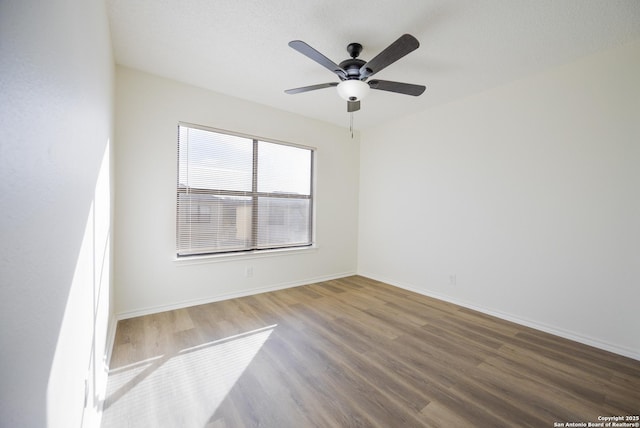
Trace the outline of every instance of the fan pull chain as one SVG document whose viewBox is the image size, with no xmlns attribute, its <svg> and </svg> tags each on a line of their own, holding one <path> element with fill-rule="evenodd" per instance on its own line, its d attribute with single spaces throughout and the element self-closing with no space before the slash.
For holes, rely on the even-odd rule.
<svg viewBox="0 0 640 428">
<path fill-rule="evenodd" d="M 353 112 L 350 112 L 350 132 L 352 140 L 354 138 L 353 123 Z"/>
</svg>

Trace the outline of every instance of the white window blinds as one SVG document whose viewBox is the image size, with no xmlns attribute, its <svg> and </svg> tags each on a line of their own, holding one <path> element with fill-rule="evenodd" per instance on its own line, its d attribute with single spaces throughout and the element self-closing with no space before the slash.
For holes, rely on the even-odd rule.
<svg viewBox="0 0 640 428">
<path fill-rule="evenodd" d="M 177 255 L 182 256 L 270 249 L 312 245 L 312 182 L 313 150 L 223 133 L 202 127 L 180 124 L 178 130 L 177 235 Z"/>
</svg>

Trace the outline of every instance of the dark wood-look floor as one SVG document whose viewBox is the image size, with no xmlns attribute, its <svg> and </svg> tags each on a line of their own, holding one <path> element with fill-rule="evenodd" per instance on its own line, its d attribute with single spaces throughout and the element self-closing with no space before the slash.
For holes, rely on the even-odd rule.
<svg viewBox="0 0 640 428">
<path fill-rule="evenodd" d="M 102 427 L 422 427 L 553 427 L 556 422 L 598 422 L 598 416 L 638 415 L 640 411 L 640 362 L 563 339 L 358 276 L 119 321 L 113 353 Z"/>
</svg>

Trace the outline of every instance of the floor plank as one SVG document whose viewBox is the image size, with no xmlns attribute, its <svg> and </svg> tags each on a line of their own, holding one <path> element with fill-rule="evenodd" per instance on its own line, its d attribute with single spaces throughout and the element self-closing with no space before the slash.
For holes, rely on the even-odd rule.
<svg viewBox="0 0 640 428">
<path fill-rule="evenodd" d="M 355 276 L 125 320 L 118 323 L 110 369 L 108 391 L 104 406 L 103 427 L 197 427 L 220 428 L 243 427 L 388 427 L 517 426 L 544 427 L 565 422 L 597 422 L 598 416 L 637 415 L 640 411 L 640 362 L 359 276 Z"/>
</svg>

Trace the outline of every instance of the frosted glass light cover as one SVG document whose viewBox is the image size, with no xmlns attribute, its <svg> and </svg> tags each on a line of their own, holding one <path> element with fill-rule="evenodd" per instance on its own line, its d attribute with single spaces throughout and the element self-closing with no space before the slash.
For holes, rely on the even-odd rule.
<svg viewBox="0 0 640 428">
<path fill-rule="evenodd" d="M 370 89 L 369 85 L 365 82 L 358 80 L 345 80 L 338 84 L 337 89 L 338 93 L 340 97 L 348 101 L 358 101 L 363 99 L 366 95 Z"/>
</svg>

